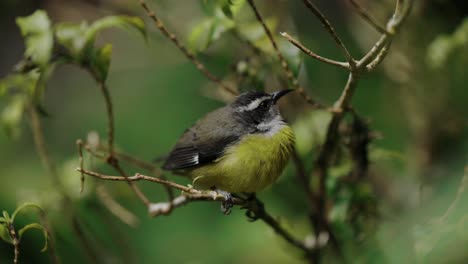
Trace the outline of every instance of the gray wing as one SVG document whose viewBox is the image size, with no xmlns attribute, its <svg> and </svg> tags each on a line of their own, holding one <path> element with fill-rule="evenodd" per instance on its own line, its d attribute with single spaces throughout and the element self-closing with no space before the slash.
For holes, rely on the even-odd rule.
<svg viewBox="0 0 468 264">
<path fill-rule="evenodd" d="M 242 128 L 236 124 L 230 115 L 230 109 L 222 108 L 210 113 L 185 132 L 180 138 L 171 152 L 163 165 L 163 169 L 168 170 L 179 170 L 194 167 L 212 162 L 222 155 L 227 147 L 238 141 L 242 134 Z"/>
</svg>

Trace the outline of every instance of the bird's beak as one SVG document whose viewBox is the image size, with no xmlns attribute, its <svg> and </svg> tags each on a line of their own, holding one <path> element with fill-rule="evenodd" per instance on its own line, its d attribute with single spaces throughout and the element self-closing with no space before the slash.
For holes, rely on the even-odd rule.
<svg viewBox="0 0 468 264">
<path fill-rule="evenodd" d="M 281 90 L 274 93 L 272 95 L 273 102 L 275 103 L 282 97 L 290 92 L 294 91 L 291 89 L 283 89 L 285 90 Z"/>
</svg>

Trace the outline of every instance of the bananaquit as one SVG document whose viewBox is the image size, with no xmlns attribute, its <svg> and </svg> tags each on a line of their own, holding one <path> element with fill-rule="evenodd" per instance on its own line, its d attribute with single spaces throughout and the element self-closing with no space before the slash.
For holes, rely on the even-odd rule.
<svg viewBox="0 0 468 264">
<path fill-rule="evenodd" d="M 283 90 L 270 94 L 257 91 L 250 91 L 239 95 L 234 102 L 224 107 L 214 110 L 198 121 L 182 135 L 163 164 L 163 169 L 191 178 L 195 187 L 205 189 L 212 189 L 225 196 L 225 201 L 222 205 L 222 209 L 225 214 L 229 213 L 232 203 L 231 193 L 254 193 L 261 190 L 275 182 L 284 169 L 293 150 L 295 139 L 293 131 L 285 122 L 278 111 L 277 100 L 293 90 Z"/>
</svg>

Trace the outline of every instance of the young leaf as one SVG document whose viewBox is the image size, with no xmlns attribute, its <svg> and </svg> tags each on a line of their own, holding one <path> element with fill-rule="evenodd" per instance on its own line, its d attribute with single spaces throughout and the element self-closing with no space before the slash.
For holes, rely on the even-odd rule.
<svg viewBox="0 0 468 264">
<path fill-rule="evenodd" d="M 93 71 L 99 79 L 99 80 L 104 81 L 107 79 L 108 71 L 109 69 L 112 52 L 112 45 L 110 44 L 106 44 L 101 48 L 97 49 L 91 60 L 91 66 L 93 70 Z"/>
<path fill-rule="evenodd" d="M 47 250 L 48 246 L 48 239 L 49 239 L 47 230 L 41 225 L 38 223 L 33 223 L 25 226 L 18 231 L 18 235 L 20 242 L 22 237 L 25 232 L 31 229 L 37 229 L 42 231 L 44 236 L 45 241 L 44 242 L 44 246 L 41 250 L 41 252 L 45 252 Z"/>
<path fill-rule="evenodd" d="M 2 211 L 3 217 L 7 223 L 11 222 L 10 217 L 7 211 Z"/>
<path fill-rule="evenodd" d="M 91 24 L 86 33 L 84 37 L 86 47 L 87 46 L 91 46 L 94 44 L 94 40 L 97 34 L 101 31 L 108 28 L 115 27 L 127 28 L 131 28 L 135 29 L 142 34 L 142 35 L 146 40 L 146 32 L 145 25 L 142 19 L 137 17 L 125 16 L 109 16 L 98 20 Z"/>
<path fill-rule="evenodd" d="M 1 122 L 8 136 L 12 138 L 17 138 L 20 134 L 20 125 L 24 111 L 27 104 L 27 98 L 23 95 L 15 95 L 3 110 L 0 117 Z"/>
<path fill-rule="evenodd" d="M 73 61 L 79 63 L 83 62 L 84 52 L 83 52 L 86 42 L 85 35 L 89 27 L 86 21 L 78 24 L 74 23 L 61 23 L 56 25 L 55 28 L 56 41 L 57 41 L 59 45 L 66 49 L 66 54 L 62 54 L 66 57 L 66 62 Z"/>
<path fill-rule="evenodd" d="M 15 219 L 15 218 L 18 214 L 19 213 L 25 209 L 29 208 L 33 208 L 37 209 L 42 215 L 44 212 L 44 211 L 39 205 L 32 203 L 24 203 L 24 204 L 18 207 L 13 213 L 11 218 L 11 222 L 13 223 Z"/>
<path fill-rule="evenodd" d="M 45 66 L 49 62 L 51 55 L 53 44 L 53 34 L 51 28 L 51 24 L 50 20 L 45 11 L 39 10 L 27 17 L 20 17 L 16 19 L 17 24 L 21 31 L 22 36 L 25 38 L 25 44 L 26 48 L 25 55 L 26 58 L 31 58 L 32 61 L 41 67 Z"/>
<path fill-rule="evenodd" d="M 427 52 L 426 58 L 430 66 L 435 69 L 439 68 L 445 65 L 449 58 L 454 52 L 458 51 L 462 52 L 466 51 L 466 47 L 468 46 L 468 17 L 460 25 L 455 32 L 451 35 L 443 35 L 436 38 L 428 47 Z"/>
<path fill-rule="evenodd" d="M 209 47 L 211 43 L 219 39 L 222 35 L 235 27 L 235 23 L 222 14 L 218 9 L 216 16 L 204 20 L 194 27 L 191 32 L 188 39 L 188 45 L 190 50 L 194 52 L 200 52 L 205 50 Z"/>
<path fill-rule="evenodd" d="M 226 16 L 227 17 L 233 20 L 244 5 L 246 1 L 244 0 L 223 0 L 221 4 L 221 9 Z"/>
<path fill-rule="evenodd" d="M 13 240 L 10 235 L 9 231 L 6 225 L 7 224 L 0 224 L 0 239 L 1 239 L 8 243 L 13 244 Z"/>
</svg>

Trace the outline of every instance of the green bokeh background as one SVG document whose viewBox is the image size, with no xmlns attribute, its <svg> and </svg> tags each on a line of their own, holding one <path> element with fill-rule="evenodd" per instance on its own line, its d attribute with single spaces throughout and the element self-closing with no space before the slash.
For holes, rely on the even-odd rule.
<svg viewBox="0 0 468 264">
<path fill-rule="evenodd" d="M 467 158 L 468 78 L 465 73 L 467 64 L 466 51 L 448 58 L 450 71 L 428 71 L 421 58 L 434 38 L 442 34 L 451 34 L 467 14 L 468 9 L 462 1 L 435 1 L 440 7 L 417 7 L 394 47 L 395 53 L 405 54 L 417 48 L 410 81 L 402 82 L 388 77 L 391 70 L 401 71 L 402 64 L 391 64 L 396 56 L 389 56 L 389 64 L 362 81 L 353 100 L 354 107 L 361 115 L 370 119 L 372 129 L 381 133 L 383 137 L 373 143 L 372 147 L 395 155 L 381 159 L 375 159 L 372 167 L 383 181 L 377 184 L 376 191 L 384 217 L 379 226 L 380 233 L 378 241 L 391 263 L 401 263 L 406 251 L 404 242 L 387 233 L 405 234 L 412 222 L 440 215 L 454 198 Z M 117 200 L 139 217 L 141 222 L 136 229 L 123 224 L 99 205 L 94 194 L 79 195 L 79 175 L 73 170 L 78 164 L 75 141 L 93 131 L 105 136 L 106 120 L 103 101 L 95 83 L 85 71 L 69 66 L 58 69 L 48 86 L 44 103 L 51 117 L 42 119 L 47 143 L 77 208 L 92 243 L 110 263 L 124 263 L 124 256 L 136 263 L 301 263 L 301 255 L 277 237 L 269 227 L 259 222 L 248 222 L 242 210 L 236 209 L 227 217 L 221 214 L 217 203 L 194 203 L 174 211 L 169 217 L 150 218 L 125 183 L 104 182 Z M 98 41 L 113 43 L 113 54 L 108 83 L 114 103 L 116 122 L 116 144 L 118 148 L 148 161 L 168 152 L 181 133 L 199 117 L 224 103 L 202 95 L 202 90 L 213 88 L 186 58 L 148 22 L 149 38 L 147 44 L 135 34 L 116 30 L 107 31 Z M 51 224 L 57 232 L 56 243 L 63 263 L 85 263 L 87 258 L 70 228 L 63 211 L 58 210 L 57 195 L 37 156 L 27 121 L 22 134 L 17 140 L 8 139 L 5 133 L 0 133 L 0 208 L 11 212 L 23 201 L 46 201 Z M 21 56 L 24 48 L 13 18 L 30 14 L 38 8 L 46 9 L 54 22 L 90 20 L 119 12 L 106 7 L 108 3 L 132 14 L 144 16 L 136 1 L 95 1 L 65 1 L 9 1 L 0 2 L 0 76 L 5 76 Z M 279 182 L 260 194 L 270 212 L 281 217 L 282 223 L 291 228 L 299 238 L 308 235 L 307 209 L 300 185 L 296 180 L 291 166 Z M 258 1 L 266 14 L 285 17 L 285 21 L 294 22 L 297 33 L 306 45 L 318 53 L 334 58 L 340 58 L 340 52 L 312 15 L 305 10 L 299 1 L 279 1 L 277 6 Z M 352 13 L 345 1 L 319 1 L 353 54 L 362 54 L 367 40 L 377 37 Z M 339 94 L 348 75 L 341 70 L 304 57 L 305 73 L 303 78 L 311 94 L 330 104 Z M 190 29 L 202 16 L 198 1 L 167 1 L 148 1 L 158 9 L 163 19 L 184 39 Z M 418 137 L 437 137 L 431 161 L 425 168 L 429 171 L 435 170 L 426 204 L 413 211 L 419 184 L 425 173 L 419 164 L 421 155 Z M 220 77 L 228 72 L 231 64 L 240 56 L 228 48 L 229 41 L 224 41 L 201 58 Z M 20 247 L 22 263 L 48 263 L 47 253 L 39 253 L 43 241 L 39 232 L 25 235 Z M 144 191 L 152 201 L 166 200 L 163 188 L 152 184 L 140 183 Z M 415 129 L 413 112 L 432 117 L 434 125 L 422 130 Z M 0 242 L 0 263 L 9 263 L 13 256 L 12 246 Z M 455 133 L 438 133 L 438 128 L 452 125 L 455 121 Z M 34 217 L 25 216 L 19 222 L 28 224 Z M 406 92 L 412 89 L 422 89 L 421 94 Z M 443 106 L 431 112 L 432 106 L 439 103 Z M 428 83 L 438 73 L 438 82 Z M 177 182 L 187 183 L 182 178 L 173 177 Z M 459 260 L 467 260 L 466 251 Z M 281 31 L 292 27 L 280 25 Z M 133 168 L 128 168 L 129 173 L 138 172 Z M 92 185 L 93 181 L 88 179 L 86 185 Z M 424 87 L 415 88 L 415 83 Z"/>
</svg>

